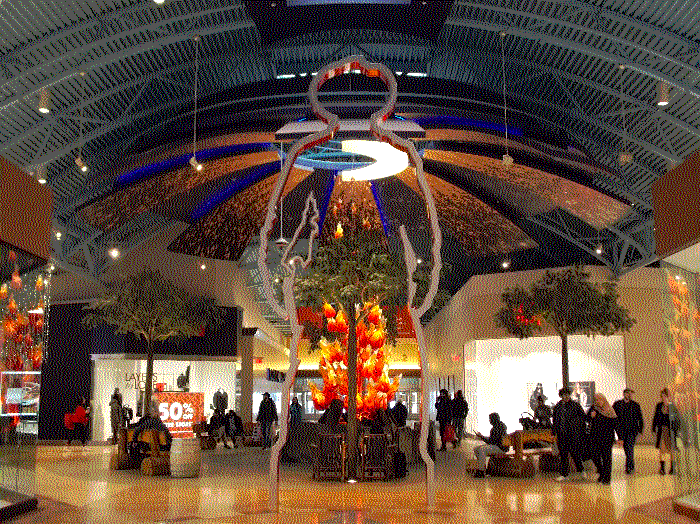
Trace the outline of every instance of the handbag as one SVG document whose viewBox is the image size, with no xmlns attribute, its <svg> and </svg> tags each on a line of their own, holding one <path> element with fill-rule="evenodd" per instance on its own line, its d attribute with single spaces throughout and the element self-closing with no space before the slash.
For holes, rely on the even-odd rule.
<svg viewBox="0 0 700 524">
<path fill-rule="evenodd" d="M 452 424 L 448 424 L 445 429 L 444 433 L 446 442 L 452 442 L 456 440 L 455 430 Z"/>
</svg>

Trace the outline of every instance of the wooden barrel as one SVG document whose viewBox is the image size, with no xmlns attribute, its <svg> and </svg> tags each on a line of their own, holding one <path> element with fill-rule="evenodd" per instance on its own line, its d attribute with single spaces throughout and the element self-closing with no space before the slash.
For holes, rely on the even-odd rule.
<svg viewBox="0 0 700 524">
<path fill-rule="evenodd" d="M 199 439 L 173 439 L 170 454 L 170 464 L 171 476 L 180 478 L 197 477 L 200 475 L 201 463 L 201 449 Z"/>
</svg>

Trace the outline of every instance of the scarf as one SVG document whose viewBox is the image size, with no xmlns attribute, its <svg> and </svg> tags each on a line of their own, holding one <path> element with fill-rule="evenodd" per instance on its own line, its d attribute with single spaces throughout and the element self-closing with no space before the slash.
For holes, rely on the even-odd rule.
<svg viewBox="0 0 700 524">
<path fill-rule="evenodd" d="M 606 397 L 601 393 L 595 393 L 595 399 L 594 408 L 602 415 L 609 418 L 618 418 L 615 412 L 609 403 Z"/>
</svg>

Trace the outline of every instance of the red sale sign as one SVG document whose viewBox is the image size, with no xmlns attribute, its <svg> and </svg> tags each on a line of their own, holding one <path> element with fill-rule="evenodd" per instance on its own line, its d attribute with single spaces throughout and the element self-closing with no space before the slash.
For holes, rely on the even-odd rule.
<svg viewBox="0 0 700 524">
<path fill-rule="evenodd" d="M 174 438 L 191 438 L 194 436 L 192 428 L 193 424 L 199 423 L 203 417 L 204 409 L 204 393 L 178 392 L 160 392 L 153 394 L 158 403 L 158 410 L 161 420 L 168 429 Z"/>
</svg>

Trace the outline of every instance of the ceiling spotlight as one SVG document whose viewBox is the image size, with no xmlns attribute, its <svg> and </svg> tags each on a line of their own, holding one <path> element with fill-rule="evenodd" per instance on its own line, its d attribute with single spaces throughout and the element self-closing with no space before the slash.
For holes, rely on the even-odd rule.
<svg viewBox="0 0 700 524">
<path fill-rule="evenodd" d="M 206 271 L 206 266 L 203 262 L 200 266 L 200 269 L 204 271 L 205 269 Z"/>
<path fill-rule="evenodd" d="M 56 231 L 55 233 L 56 239 L 60 240 L 62 236 L 62 233 L 60 231 Z"/>
<path fill-rule="evenodd" d="M 44 87 L 39 93 L 39 98 L 38 111 L 43 114 L 47 114 L 50 113 L 50 94 L 48 88 Z"/>
<path fill-rule="evenodd" d="M 76 157 L 75 162 L 79 169 L 83 172 L 88 172 L 89 168 L 88 167 L 85 163 L 81 156 L 77 156 L 79 157 Z"/>
<path fill-rule="evenodd" d="M 416 262 L 418 263 L 416 264 L 420 264 L 422 263 L 422 259 L 421 258 L 417 258 Z"/>
<path fill-rule="evenodd" d="M 50 264 L 48 268 L 49 272 L 53 272 L 55 270 L 55 266 L 54 264 Z"/>
<path fill-rule="evenodd" d="M 507 269 L 509 268 L 511 263 L 510 262 L 509 260 L 504 260 L 501 265 L 503 269 Z"/>
<path fill-rule="evenodd" d="M 602 245 L 599 244 L 596 248 L 595 252 L 596 252 L 597 255 L 601 255 L 603 252 L 603 250 Z"/>
<path fill-rule="evenodd" d="M 623 64 L 619 64 L 618 68 L 621 70 L 624 70 L 626 66 Z"/>
<path fill-rule="evenodd" d="M 154 0 L 155 3 L 159 5 L 160 5 L 164 4 L 165 0 Z"/>
<path fill-rule="evenodd" d="M 619 155 L 619 161 L 620 165 L 624 165 L 628 164 L 632 161 L 633 157 L 631 153 L 627 151 L 621 151 Z"/>
<path fill-rule="evenodd" d="M 189 162 L 192 167 L 197 171 L 202 171 L 203 169 L 203 165 L 197 161 L 196 157 L 193 155 L 190 160 Z"/>
<path fill-rule="evenodd" d="M 509 167 L 513 165 L 514 161 L 512 157 L 508 154 L 504 154 L 503 157 L 502 162 L 505 167 Z"/>
<path fill-rule="evenodd" d="M 108 250 L 108 254 L 112 259 L 116 259 L 119 258 L 120 254 L 121 254 L 119 249 L 116 247 L 112 247 L 112 248 Z"/>
<path fill-rule="evenodd" d="M 274 282 L 278 284 L 280 283 L 280 279 L 279 278 L 275 278 Z"/>
<path fill-rule="evenodd" d="M 659 106 L 665 106 L 669 104 L 669 89 L 668 84 L 660 80 L 657 84 L 657 100 L 656 104 Z"/>
<path fill-rule="evenodd" d="M 681 280 L 681 276 L 680 275 L 676 275 L 675 278 L 677 280 Z"/>
</svg>

